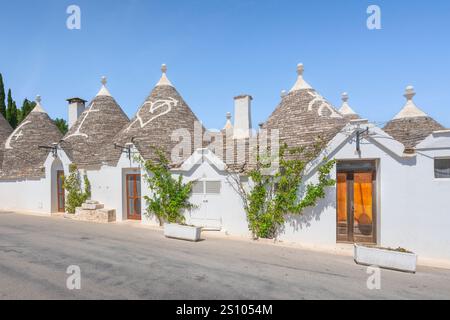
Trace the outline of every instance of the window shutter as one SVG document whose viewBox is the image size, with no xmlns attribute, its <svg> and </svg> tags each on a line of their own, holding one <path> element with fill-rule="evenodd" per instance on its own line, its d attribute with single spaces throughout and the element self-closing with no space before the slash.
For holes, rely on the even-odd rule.
<svg viewBox="0 0 450 320">
<path fill-rule="evenodd" d="M 206 194 L 220 194 L 221 190 L 221 182 L 219 181 L 206 181 Z"/>
<path fill-rule="evenodd" d="M 195 181 L 193 184 L 192 189 L 192 193 L 195 194 L 203 194 L 204 192 L 204 182 L 202 181 Z"/>
<path fill-rule="evenodd" d="M 450 178 L 450 158 L 448 159 L 435 159 L 435 178 Z"/>
</svg>

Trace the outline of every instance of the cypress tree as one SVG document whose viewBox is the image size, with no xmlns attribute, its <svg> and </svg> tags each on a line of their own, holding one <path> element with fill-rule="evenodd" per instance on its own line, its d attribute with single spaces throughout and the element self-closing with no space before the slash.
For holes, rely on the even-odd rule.
<svg viewBox="0 0 450 320">
<path fill-rule="evenodd" d="M 3 80 L 1 72 L 0 74 L 0 114 L 4 116 L 2 117 L 6 117 L 6 113 L 5 96 L 5 92 Z"/>
<path fill-rule="evenodd" d="M 18 123 L 18 112 L 17 108 L 16 103 L 17 102 L 13 101 L 12 106 L 11 115 L 11 119 L 10 123 L 11 127 L 15 129 L 17 127 Z"/>
<path fill-rule="evenodd" d="M 13 102 L 12 98 L 11 89 L 9 89 L 8 92 L 7 101 L 6 118 L 6 119 L 10 124 L 11 126 L 12 110 L 13 106 Z"/>
<path fill-rule="evenodd" d="M 6 119 L 9 123 L 14 130 L 16 128 L 18 123 L 17 112 L 17 108 L 16 103 L 12 98 L 11 89 L 8 90 L 7 106 L 6 115 Z"/>
</svg>

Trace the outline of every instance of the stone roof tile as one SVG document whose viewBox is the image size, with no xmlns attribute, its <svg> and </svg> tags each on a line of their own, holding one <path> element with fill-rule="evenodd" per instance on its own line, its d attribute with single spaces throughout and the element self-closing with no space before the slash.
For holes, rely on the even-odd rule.
<svg viewBox="0 0 450 320">
<path fill-rule="evenodd" d="M 36 99 L 37 105 L 9 136 L 4 144 L 4 151 L 2 171 L 0 177 L 1 180 L 39 179 L 45 177 L 45 173 L 43 165 L 49 154 L 49 150 L 38 148 L 41 146 L 45 146 L 49 147 L 61 140 L 62 134 L 55 124 L 41 106 L 40 101 L 40 97 Z"/>
<path fill-rule="evenodd" d="M 172 150 L 179 145 L 180 141 L 172 141 L 172 134 L 183 133 L 189 133 L 190 137 L 190 147 L 189 154 L 185 153 L 181 154 L 176 160 L 172 160 L 174 166 L 187 159 L 193 152 L 195 147 L 200 148 L 204 146 L 202 141 L 196 143 L 194 134 L 198 134 L 197 139 L 201 139 L 205 130 L 196 116 L 167 78 L 166 73 L 167 67 L 163 64 L 162 69 L 163 73 L 161 79 L 144 102 L 130 123 L 123 128 L 117 135 L 114 140 L 117 144 L 124 145 L 131 142 L 135 144 L 140 154 L 145 160 L 156 159 L 155 148 L 163 150 L 167 157 L 171 159 Z M 178 134 L 176 138 L 180 138 Z"/>
<path fill-rule="evenodd" d="M 96 166 L 101 166 L 102 164 L 115 165 L 119 159 L 122 150 L 115 148 L 113 139 L 116 135 L 125 125 L 129 123 L 129 119 L 120 106 L 110 94 L 105 85 L 107 80 L 103 77 L 102 82 L 102 87 L 97 95 L 83 112 L 65 136 L 61 145 L 73 162 L 81 168 Z"/>
</svg>

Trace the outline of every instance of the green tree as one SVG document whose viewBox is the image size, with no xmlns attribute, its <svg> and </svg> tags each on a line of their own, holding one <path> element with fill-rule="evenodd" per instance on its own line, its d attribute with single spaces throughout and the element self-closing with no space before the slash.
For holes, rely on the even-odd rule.
<svg viewBox="0 0 450 320">
<path fill-rule="evenodd" d="M 7 106 L 6 113 L 5 117 L 8 122 L 10 122 L 11 115 L 12 103 L 13 102 L 12 98 L 11 89 L 8 90 L 7 101 Z"/>
<path fill-rule="evenodd" d="M 0 114 L 4 116 L 6 119 L 6 115 L 5 92 L 4 85 L 2 75 L 0 72 Z"/>
<path fill-rule="evenodd" d="M 61 118 L 56 118 L 54 121 L 55 124 L 59 129 L 64 136 L 68 131 L 68 126 L 67 121 Z"/>
<path fill-rule="evenodd" d="M 28 99 L 24 99 L 21 109 L 17 111 L 18 124 L 19 123 L 21 123 L 28 115 L 33 109 L 37 103 L 29 101 Z"/>
<path fill-rule="evenodd" d="M 17 113 L 17 107 L 15 102 L 12 98 L 11 89 L 9 89 L 8 92 L 7 104 L 6 117 L 7 120 L 13 129 L 16 128 L 18 122 Z"/>
</svg>

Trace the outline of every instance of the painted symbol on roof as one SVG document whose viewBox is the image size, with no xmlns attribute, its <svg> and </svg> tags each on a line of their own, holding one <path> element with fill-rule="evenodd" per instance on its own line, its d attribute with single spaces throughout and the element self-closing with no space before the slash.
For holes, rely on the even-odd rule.
<svg viewBox="0 0 450 320">
<path fill-rule="evenodd" d="M 311 101 L 308 106 L 308 111 L 312 111 L 313 110 L 313 106 L 318 102 L 319 106 L 317 110 L 318 115 L 322 117 L 324 116 L 324 110 L 328 110 L 330 113 L 329 117 L 334 118 L 342 118 L 342 114 L 341 116 L 321 95 L 316 92 L 308 92 L 308 94 L 314 98 Z"/>
<path fill-rule="evenodd" d="M 23 135 L 23 133 L 22 128 L 26 125 L 32 122 L 30 121 L 25 121 L 19 125 L 8 138 L 5 143 L 5 149 L 13 149 L 12 145 L 11 147 L 11 142 L 14 137 L 14 142 L 21 138 Z"/>
<path fill-rule="evenodd" d="M 81 132 L 82 127 L 89 114 L 93 112 L 98 112 L 101 110 L 95 109 L 94 108 L 94 104 L 95 106 L 94 102 L 89 109 L 85 112 L 82 120 L 78 126 L 75 132 L 66 137 L 65 139 L 76 136 L 81 136 L 85 138 L 86 138 L 90 137 L 86 134 Z"/>
<path fill-rule="evenodd" d="M 128 132 L 133 126 L 138 121 L 140 125 L 140 128 L 144 128 L 153 121 L 158 118 L 169 113 L 172 109 L 178 105 L 178 100 L 170 97 L 167 99 L 160 99 L 153 102 L 148 101 L 143 104 L 140 109 L 136 116 L 136 118 L 127 128 L 124 132 Z M 144 115 L 149 114 L 151 115 L 149 119 L 146 122 L 143 118 L 143 112 Z"/>
</svg>

